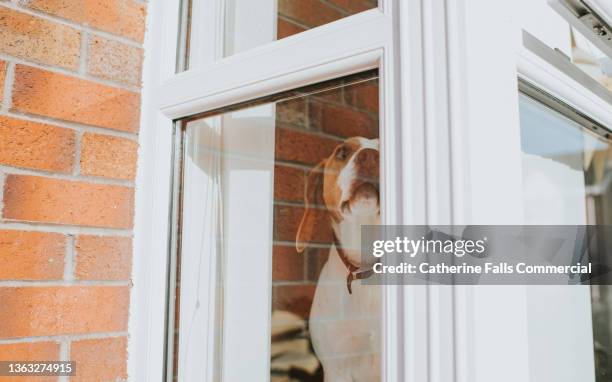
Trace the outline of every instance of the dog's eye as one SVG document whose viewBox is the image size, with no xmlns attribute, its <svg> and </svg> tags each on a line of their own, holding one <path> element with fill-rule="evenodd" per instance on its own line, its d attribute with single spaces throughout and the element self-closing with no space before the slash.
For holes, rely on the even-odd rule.
<svg viewBox="0 0 612 382">
<path fill-rule="evenodd" d="M 340 146 L 337 151 L 336 154 L 336 159 L 342 161 L 346 160 L 346 159 L 348 155 L 348 151 L 346 147 L 344 146 Z"/>
</svg>

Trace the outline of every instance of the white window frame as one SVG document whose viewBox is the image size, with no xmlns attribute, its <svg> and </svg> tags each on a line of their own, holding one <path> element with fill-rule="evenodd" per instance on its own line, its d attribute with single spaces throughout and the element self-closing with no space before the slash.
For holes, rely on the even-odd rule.
<svg viewBox="0 0 612 382">
<path fill-rule="evenodd" d="M 521 185 L 517 76 L 524 76 L 610 127 L 612 119 L 608 104 L 521 47 L 521 28 L 510 20 L 516 11 L 510 1 L 472 0 L 379 0 L 380 7 L 218 61 L 222 37 L 220 1 L 195 1 L 192 49 L 189 71 L 175 75 L 179 0 L 150 0 L 149 5 L 138 174 L 136 196 L 135 237 L 128 370 L 131 381 L 163 381 L 166 280 L 170 234 L 172 131 L 174 119 L 372 68 L 379 67 L 381 90 L 381 141 L 383 146 L 384 218 L 386 224 L 522 224 L 522 202 L 517 191 Z M 528 381 L 530 372 L 526 345 L 529 341 L 526 287 L 384 287 L 384 381 L 443 382 Z"/>
<path fill-rule="evenodd" d="M 541 32 L 538 27 L 547 28 L 546 17 L 555 18 L 554 11 L 543 1 L 539 10 L 544 13 L 540 24 L 526 26 L 521 23 L 523 17 L 532 16 L 526 8 L 517 9 L 507 2 L 485 2 L 468 0 L 458 2 L 457 7 L 464 10 L 453 14 L 462 16 L 465 27 L 460 29 L 466 34 L 457 36 L 455 81 L 451 98 L 451 110 L 455 111 L 453 121 L 453 179 L 457 181 L 453 206 L 457 224 L 523 224 L 522 191 L 520 149 L 520 133 L 517 78 L 525 79 L 606 126 L 612 126 L 612 107 L 595 92 L 524 47 L 522 33 L 524 28 L 531 33 Z M 539 316 L 528 308 L 530 304 L 546 303 L 546 293 L 536 287 L 462 287 L 455 287 L 456 327 L 457 380 L 462 381 L 549 381 L 573 381 L 578 373 L 581 380 L 594 381 L 594 366 L 587 356 L 577 362 L 560 363 L 566 349 L 547 344 L 548 360 L 533 351 L 548 340 L 541 332 L 530 332 L 529 324 L 548 317 Z M 586 286 L 567 296 L 578 310 L 570 317 L 556 317 L 562 325 L 581 320 L 583 326 L 579 328 L 575 338 L 581 337 L 580 349 L 573 349 L 593 355 L 592 336 L 590 325 L 590 295 Z M 564 377 L 555 379 L 546 379 L 532 366 L 539 362 Z M 482 39 L 489 39 L 491 43 L 483 44 Z"/>
<path fill-rule="evenodd" d="M 216 61 L 218 50 L 207 49 L 205 43 L 196 38 L 191 51 L 196 53 L 187 72 L 174 75 L 178 19 L 170 16 L 178 14 L 179 4 L 178 0 L 152 1 L 149 10 L 148 57 L 145 74 L 141 142 L 137 196 L 132 303 L 130 319 L 130 344 L 129 375 L 133 380 L 162 381 L 164 340 L 166 281 L 170 225 L 172 130 L 172 120 L 224 106 L 373 68 L 380 67 L 381 98 L 382 152 L 386 152 L 382 166 L 385 190 L 383 218 L 395 224 L 424 222 L 424 190 L 407 189 L 402 183 L 415 184 L 410 178 L 418 179 L 421 184 L 423 167 L 415 164 L 405 171 L 398 163 L 410 158 L 409 163 L 423 163 L 421 140 L 425 134 L 417 128 L 400 135 L 400 121 L 422 120 L 418 106 L 405 101 L 405 112 L 401 114 L 395 100 L 417 98 L 419 86 L 405 86 L 409 82 L 417 85 L 421 80 L 422 66 L 415 67 L 401 83 L 395 71 L 405 57 L 395 53 L 400 45 L 421 41 L 420 30 L 401 28 L 397 20 L 402 12 L 407 25 L 419 25 L 419 17 L 399 1 L 381 0 L 379 8 L 364 12 L 291 37 Z M 420 317 L 405 325 L 401 315 L 410 315 L 426 309 L 426 290 L 422 288 L 406 292 L 400 287 L 386 287 L 385 292 L 384 337 L 389 339 L 383 344 L 385 381 L 402 381 L 406 369 L 417 380 L 422 380 L 427 367 L 426 334 L 421 325 L 427 322 Z M 220 15 L 211 1 L 204 1 L 194 8 L 194 20 L 199 14 L 211 20 L 211 14 Z M 404 332 L 412 337 L 409 343 L 395 334 Z M 202 22 L 196 29 L 199 34 L 204 27 Z M 408 349 L 401 348 L 405 344 L 411 344 Z M 220 36 L 217 29 L 212 36 Z"/>
</svg>

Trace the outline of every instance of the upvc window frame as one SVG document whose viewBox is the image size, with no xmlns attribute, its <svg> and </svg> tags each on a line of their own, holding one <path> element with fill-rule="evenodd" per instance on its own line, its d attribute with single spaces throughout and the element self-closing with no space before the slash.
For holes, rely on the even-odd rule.
<svg viewBox="0 0 612 382">
<path fill-rule="evenodd" d="M 464 35 L 455 37 L 464 43 L 457 52 L 457 71 L 451 108 L 455 108 L 452 150 L 454 154 L 453 179 L 458 180 L 453 205 L 457 224 L 523 224 L 520 133 L 518 101 L 519 95 L 518 78 L 527 81 L 605 126 L 612 127 L 612 107 L 597 92 L 574 79 L 570 75 L 528 49 L 523 43 L 523 30 L 534 34 L 542 31 L 521 25 L 522 17 L 527 15 L 528 9 L 516 10 L 499 2 L 459 1 L 458 7 L 463 7 Z M 455 288 L 457 356 L 457 381 L 504 381 L 545 381 L 532 365 L 539 362 L 549 370 L 556 369 L 556 376 L 562 375 L 565 379 L 550 379 L 557 381 L 572 381 L 578 373 L 581 380 L 594 380 L 594 365 L 585 357 L 578 363 L 550 363 L 565 356 L 563 348 L 547 345 L 548 359 L 542 359 L 532 350 L 546 340 L 540 332 L 530 332 L 529 325 L 537 320 L 543 319 L 542 314 L 529 309 L 530 304 L 547 304 L 545 287 L 461 286 Z M 579 351 L 593 354 L 592 335 L 590 328 L 590 295 L 587 287 L 576 287 L 563 303 L 577 308 L 569 317 L 554 317 L 563 322 L 583 322 L 576 334 L 581 340 Z M 482 39 L 491 39 L 484 25 L 494 32 L 494 43 L 483 44 Z M 554 11 L 543 7 L 546 17 L 556 18 Z M 542 20 L 541 27 L 547 28 L 546 20 Z M 483 22 L 484 14 L 489 20 Z"/>
<path fill-rule="evenodd" d="M 520 193 L 520 142 L 517 77 L 528 79 L 611 127 L 612 117 L 604 101 L 522 47 L 521 28 L 510 20 L 516 15 L 512 3 L 483 0 L 379 0 L 379 7 L 221 60 L 219 47 L 223 44 L 221 1 L 195 1 L 190 70 L 175 75 L 179 0 L 153 0 L 149 2 L 139 160 L 136 195 L 135 237 L 128 368 L 130 379 L 137 381 L 163 381 L 166 279 L 171 233 L 173 121 L 182 117 L 377 67 L 380 71 L 380 115 L 383 150 L 384 216 L 386 224 L 521 224 L 523 220 Z M 529 381 L 529 361 L 525 351 L 528 341 L 527 287 L 491 287 L 387 286 L 385 290 L 383 369 L 385 381 L 444 382 Z"/>
<path fill-rule="evenodd" d="M 399 53 L 401 45 L 421 44 L 420 30 L 413 27 L 420 24 L 420 13 L 409 12 L 407 3 L 393 0 L 379 0 L 379 7 L 224 59 L 218 57 L 222 34 L 216 20 L 220 15 L 217 1 L 194 2 L 194 21 L 200 15 L 213 23 L 193 23 L 199 36 L 206 27 L 210 33 L 208 42 L 198 38 L 192 40 L 190 70 L 174 74 L 177 42 L 179 0 L 151 2 L 149 12 L 148 57 L 145 72 L 142 123 L 141 143 L 137 195 L 132 304 L 130 320 L 129 373 L 134 380 L 153 381 L 163 380 L 166 277 L 168 270 L 168 250 L 171 244 L 171 185 L 173 141 L 173 121 L 183 117 L 318 82 L 378 67 L 382 92 L 380 108 L 383 182 L 386 192 L 383 196 L 383 219 L 390 224 L 424 223 L 424 188 L 404 186 L 423 183 L 422 133 L 418 105 L 405 101 L 401 109 L 398 100 L 417 99 L 422 67 L 418 65 L 400 77 L 398 68 L 408 57 Z M 427 309 L 426 288 L 410 289 L 390 286 L 384 288 L 384 324 L 383 372 L 385 381 L 422 380 L 427 370 L 427 333 L 423 331 L 426 321 L 416 313 Z M 414 130 L 401 130 L 400 125 L 413 120 Z M 400 165 L 405 162 L 413 164 L 407 169 Z M 398 338 L 398 333 L 410 338 Z"/>
</svg>

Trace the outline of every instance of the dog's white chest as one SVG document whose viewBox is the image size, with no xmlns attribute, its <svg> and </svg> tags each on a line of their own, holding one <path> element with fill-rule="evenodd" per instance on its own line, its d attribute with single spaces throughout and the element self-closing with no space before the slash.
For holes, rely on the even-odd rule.
<svg viewBox="0 0 612 382">
<path fill-rule="evenodd" d="M 381 288 L 376 286 L 361 285 L 361 281 L 352 281 L 352 294 L 349 294 L 346 283 L 347 271 L 334 247 L 330 252 L 329 259 L 321 271 L 310 314 L 310 331 L 315 351 L 323 365 L 326 381 L 342 382 L 347 381 L 372 381 L 379 380 L 380 370 L 380 336 Z"/>
</svg>

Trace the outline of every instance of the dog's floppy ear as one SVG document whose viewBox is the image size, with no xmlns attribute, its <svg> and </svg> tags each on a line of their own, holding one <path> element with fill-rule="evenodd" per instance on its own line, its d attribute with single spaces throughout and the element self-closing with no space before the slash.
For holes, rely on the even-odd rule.
<svg viewBox="0 0 612 382">
<path fill-rule="evenodd" d="M 305 249 L 308 243 L 312 238 L 315 226 L 322 224 L 329 224 L 329 217 L 325 205 L 323 195 L 324 161 L 310 171 L 306 181 L 305 198 L 305 211 L 298 229 L 296 237 L 296 248 L 298 253 L 302 253 Z"/>
</svg>

